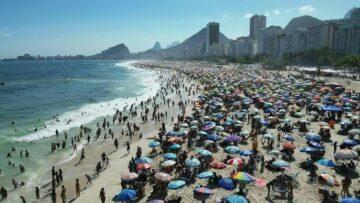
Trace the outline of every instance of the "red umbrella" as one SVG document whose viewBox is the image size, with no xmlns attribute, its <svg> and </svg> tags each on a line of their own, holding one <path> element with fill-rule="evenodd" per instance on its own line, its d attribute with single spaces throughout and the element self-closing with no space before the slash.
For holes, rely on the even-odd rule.
<svg viewBox="0 0 360 203">
<path fill-rule="evenodd" d="M 151 168 L 151 165 L 147 163 L 141 163 L 137 164 L 137 168 L 136 166 L 137 170 L 145 170 Z"/>
<path fill-rule="evenodd" d="M 224 169 L 226 166 L 226 164 L 222 162 L 218 161 L 215 161 L 211 163 L 211 166 L 216 169 Z"/>
<path fill-rule="evenodd" d="M 239 158 L 233 158 L 227 161 L 228 166 L 229 165 L 233 165 L 242 166 L 243 165 L 243 161 Z"/>
<path fill-rule="evenodd" d="M 135 173 L 127 172 L 129 173 L 126 173 L 122 174 L 121 179 L 125 181 L 131 181 L 137 179 L 139 175 Z"/>
<path fill-rule="evenodd" d="M 166 141 L 174 143 L 178 143 L 182 141 L 182 139 L 178 137 L 171 137 Z"/>
<path fill-rule="evenodd" d="M 287 142 L 283 144 L 283 148 L 286 149 L 295 149 L 296 148 L 294 144 L 290 142 Z"/>
</svg>

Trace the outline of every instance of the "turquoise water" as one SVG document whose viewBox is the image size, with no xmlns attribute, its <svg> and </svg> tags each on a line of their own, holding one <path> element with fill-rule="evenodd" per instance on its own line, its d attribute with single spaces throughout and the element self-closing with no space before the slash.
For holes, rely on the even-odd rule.
<svg viewBox="0 0 360 203">
<path fill-rule="evenodd" d="M 124 106 L 143 100 L 156 93 L 155 83 L 153 73 L 143 70 L 132 68 L 129 61 L 14 61 L 6 62 L 2 61 L 0 65 L 0 81 L 5 82 L 5 86 L 0 86 L 0 168 L 3 174 L 0 178 L 0 186 L 11 187 L 11 178 L 15 176 L 18 181 L 27 181 L 36 177 L 36 173 L 64 160 L 69 157 L 69 150 L 59 153 L 50 153 L 50 142 L 62 142 L 63 136 L 55 137 L 55 129 L 61 133 L 68 132 L 70 138 L 77 132 L 80 125 L 94 125 L 97 119 L 114 113 L 116 109 L 122 110 Z M 29 150 L 30 158 L 20 157 L 20 148 L 25 153 L 25 149 Z M 19 164 L 24 165 L 29 172 L 19 175 Z M 15 169 L 7 164 L 9 160 L 16 165 Z M 8 152 L 12 154 L 11 158 L 5 157 Z M 16 148 L 17 152 L 11 152 L 12 147 Z M 56 114 L 58 119 L 53 119 Z M 13 120 L 16 125 L 11 125 Z"/>
</svg>

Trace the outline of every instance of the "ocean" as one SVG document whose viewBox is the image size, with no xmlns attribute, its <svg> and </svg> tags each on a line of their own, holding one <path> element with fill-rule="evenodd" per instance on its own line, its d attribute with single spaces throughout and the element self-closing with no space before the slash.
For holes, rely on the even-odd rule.
<svg viewBox="0 0 360 203">
<path fill-rule="evenodd" d="M 0 186 L 11 187 L 11 179 L 15 176 L 18 181 L 28 182 L 37 178 L 38 174 L 52 166 L 73 158 L 69 155 L 72 148 L 54 153 L 50 153 L 50 142 L 61 142 L 64 138 L 63 133 L 67 131 L 69 138 L 77 134 L 79 125 L 93 126 L 105 116 L 113 115 L 116 109 L 122 111 L 125 106 L 129 106 L 134 103 L 138 104 L 141 100 L 145 100 L 156 94 L 160 86 L 155 79 L 154 73 L 147 70 L 139 69 L 130 66 L 131 61 L 0 61 L 0 82 L 5 82 L 5 86 L 0 86 L 0 168 L 2 172 L 0 179 Z M 27 172 L 19 175 L 19 164 L 24 165 Z M 20 149 L 25 157 L 25 150 L 30 151 L 30 158 L 20 157 Z M 15 164 L 15 168 L 7 164 L 9 160 Z M 57 129 L 62 136 L 54 136 Z M 7 153 L 12 154 L 11 158 L 6 157 Z M 16 148 L 15 152 L 11 151 L 12 147 Z"/>
</svg>

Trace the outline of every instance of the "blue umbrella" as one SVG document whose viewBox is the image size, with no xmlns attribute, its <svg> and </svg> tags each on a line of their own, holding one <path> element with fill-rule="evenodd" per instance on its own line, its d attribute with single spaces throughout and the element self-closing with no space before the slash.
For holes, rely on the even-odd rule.
<svg viewBox="0 0 360 203">
<path fill-rule="evenodd" d="M 228 190 L 232 190 L 235 189 L 236 185 L 235 187 L 233 180 L 230 178 L 222 178 L 224 179 L 220 179 L 218 183 L 218 185 L 224 189 Z"/>
<path fill-rule="evenodd" d="M 311 147 L 304 147 L 300 149 L 300 152 L 312 153 L 320 151 L 322 151 L 322 149 L 318 149 Z"/>
<path fill-rule="evenodd" d="M 324 147 L 324 146 L 316 142 L 312 141 L 310 141 L 309 144 L 311 147 L 319 148 L 323 149 Z"/>
<path fill-rule="evenodd" d="M 202 149 L 200 149 L 196 152 L 200 155 L 203 156 L 212 156 L 212 153 L 210 151 Z"/>
<path fill-rule="evenodd" d="M 182 188 L 184 185 L 185 187 L 186 182 L 182 180 L 173 180 L 175 181 L 171 181 L 168 185 L 168 187 L 167 185 L 168 189 L 170 189 L 174 190 Z"/>
<path fill-rule="evenodd" d="M 336 165 L 333 161 L 326 159 L 321 159 L 317 161 L 317 163 L 323 165 L 324 166 L 331 167 L 335 167 Z"/>
<path fill-rule="evenodd" d="M 238 153 L 242 156 L 249 156 L 253 154 L 253 151 L 251 150 L 243 150 Z"/>
<path fill-rule="evenodd" d="M 221 140 L 221 137 L 215 134 L 210 134 L 206 135 L 206 138 L 209 140 L 216 141 Z"/>
<path fill-rule="evenodd" d="M 160 142 L 156 141 L 153 141 L 149 143 L 149 147 L 155 148 L 156 147 L 160 145 Z"/>
<path fill-rule="evenodd" d="M 176 159 L 177 158 L 176 154 L 172 153 L 167 153 L 163 155 L 165 158 L 170 159 Z"/>
<path fill-rule="evenodd" d="M 325 105 L 321 107 L 322 110 L 327 111 L 331 111 L 335 112 L 342 111 L 341 108 L 337 107 L 338 106 L 329 105 Z"/>
<path fill-rule="evenodd" d="M 293 139 L 292 135 L 288 134 L 286 134 L 281 137 L 284 139 L 290 141 L 294 141 L 294 137 Z"/>
<path fill-rule="evenodd" d="M 190 167 L 197 167 L 201 164 L 199 160 L 195 158 L 191 158 L 193 159 L 189 159 L 185 161 L 185 164 Z"/>
<path fill-rule="evenodd" d="M 227 153 L 232 154 L 236 154 L 240 152 L 240 149 L 238 147 L 232 146 L 228 146 L 230 147 L 226 147 L 225 150 Z"/>
<path fill-rule="evenodd" d="M 321 139 L 321 136 L 315 133 L 307 133 L 306 137 L 305 138 L 310 141 L 321 141 L 322 137 Z"/>
<path fill-rule="evenodd" d="M 347 197 L 342 199 L 341 198 L 340 203 L 360 203 L 360 199 L 357 198 Z"/>
<path fill-rule="evenodd" d="M 141 157 L 137 159 L 136 158 L 135 163 L 139 164 L 137 163 L 151 163 L 152 161 L 153 160 L 147 157 Z"/>
<path fill-rule="evenodd" d="M 129 189 L 125 189 L 123 190 L 112 199 L 115 201 L 128 201 L 136 199 L 137 195 L 137 192 L 135 190 Z"/>
<path fill-rule="evenodd" d="M 273 162 L 272 165 L 276 167 L 288 167 L 290 164 L 288 162 L 281 160 L 277 160 Z"/>
<path fill-rule="evenodd" d="M 248 203 L 248 201 L 242 196 L 237 195 L 233 194 L 234 195 L 231 195 L 227 197 L 226 198 L 226 203 Z"/>
<path fill-rule="evenodd" d="M 175 150 L 181 148 L 181 145 L 177 144 L 174 144 L 170 146 L 169 149 L 171 150 Z"/>
<path fill-rule="evenodd" d="M 345 139 L 343 143 L 346 145 L 351 146 L 356 146 L 358 144 L 355 140 L 347 139 L 346 140 Z"/>
<path fill-rule="evenodd" d="M 209 171 L 204 171 L 206 172 L 203 172 L 197 175 L 198 178 L 203 179 L 214 177 L 212 176 L 214 175 L 213 172 Z"/>
</svg>

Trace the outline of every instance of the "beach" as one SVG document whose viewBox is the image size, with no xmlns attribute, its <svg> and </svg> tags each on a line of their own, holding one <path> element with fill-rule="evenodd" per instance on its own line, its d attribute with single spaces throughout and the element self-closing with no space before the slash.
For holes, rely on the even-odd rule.
<svg viewBox="0 0 360 203">
<path fill-rule="evenodd" d="M 100 202 L 99 191 L 104 188 L 106 196 L 105 202 L 119 201 L 117 195 L 126 188 L 137 192 L 136 199 L 122 201 L 139 202 L 149 202 L 156 199 L 166 202 L 181 202 L 196 202 L 232 202 L 229 197 L 244 198 L 243 202 L 329 202 L 329 198 L 318 192 L 323 190 L 338 194 L 336 202 L 343 198 L 341 194 L 343 178 L 347 177 L 352 180 L 350 192 L 355 198 L 355 192 L 360 189 L 358 156 L 343 160 L 335 159 L 334 148 L 338 151 L 345 147 L 356 151 L 358 144 L 347 146 L 341 144 L 348 140 L 358 142 L 360 136 L 350 137 L 347 131 L 343 136 L 337 133 L 343 129 L 342 121 L 351 120 L 352 129 L 359 129 L 359 97 L 353 99 L 351 108 L 340 116 L 332 128 L 331 119 L 327 120 L 332 110 L 321 111 L 327 93 L 320 93 L 321 84 L 325 87 L 325 83 L 299 76 L 293 72 L 284 72 L 266 71 L 255 65 L 248 66 L 234 65 L 223 66 L 204 62 L 162 61 L 147 61 L 132 64 L 137 68 L 154 71 L 161 87 L 157 94 L 140 104 L 121 110 L 121 117 L 128 116 L 125 122 L 117 122 L 119 113 L 106 117 L 106 121 L 110 121 L 109 126 L 105 127 L 98 136 L 91 132 L 90 143 L 86 143 L 86 133 L 82 139 L 81 144 L 71 159 L 54 165 L 56 170 L 61 169 L 64 176 L 60 184 L 55 186 L 56 202 L 61 202 L 61 186 L 66 187 L 66 201 L 75 202 Z M 140 175 L 146 174 L 147 181 L 139 180 L 124 182 L 123 178 L 131 169 L 132 161 L 146 157 L 151 159 L 149 170 L 136 170 L 130 172 Z M 38 184 L 40 188 L 40 202 L 51 202 L 51 167 L 42 174 L 43 178 Z M 316 175 L 324 174 L 336 180 L 339 185 L 309 179 L 309 170 L 300 165 L 304 162 L 309 163 L 310 167 L 316 167 Z M 175 165 L 163 167 L 165 153 L 172 152 L 169 148 L 176 142 L 171 139 L 179 139 L 180 148 L 174 152 L 177 156 Z M 272 188 L 269 195 L 267 185 L 284 177 L 292 181 L 282 183 L 286 189 L 285 196 L 279 194 Z M 152 180 L 159 171 L 167 173 L 172 180 L 184 180 L 185 184 L 176 188 L 170 188 L 171 181 Z M 346 172 L 340 172 L 336 167 L 353 160 L 357 165 Z M 226 188 L 217 182 L 223 178 L 233 179 L 236 188 Z M 205 187 L 211 191 L 209 195 L 198 197 L 193 190 L 199 187 Z M 329 141 L 319 135 L 320 128 L 327 129 L 331 136 Z M 356 94 L 360 91 L 357 85 L 342 83 L 345 89 L 350 88 Z M 321 141 L 311 142 L 308 137 L 310 133 L 321 137 Z M 319 160 L 331 161 L 337 165 L 331 167 L 319 164 Z M 216 175 L 206 178 L 199 178 L 199 174 L 209 171 Z M 75 180 L 79 178 L 80 196 L 76 197 Z M 242 173 L 249 179 L 245 180 L 235 178 L 237 173 Z M 312 111 L 310 103 L 319 103 L 319 109 Z M 99 161 L 102 166 L 101 172 L 95 172 L 95 167 Z M 140 129 L 128 134 L 133 123 Z M 241 165 L 230 164 L 231 159 L 241 160 Z M 276 167 L 272 165 L 276 160 L 287 166 Z M 187 165 L 191 159 L 196 163 L 195 159 L 200 159 L 198 165 Z M 82 148 L 85 152 L 85 159 L 79 162 Z M 225 167 L 214 167 L 213 162 L 221 162 Z M 150 111 L 148 118 L 143 120 L 147 107 Z M 120 146 L 118 150 L 113 143 L 117 138 Z M 318 153 L 308 152 L 304 153 L 303 148 L 314 150 Z M 104 152 L 109 161 L 100 161 Z M 150 147 L 150 142 L 159 142 L 158 146 Z M 319 115 L 318 121 L 313 120 L 314 112 Z M 35 199 L 35 195 L 25 197 L 31 201 Z M 230 136 L 237 141 L 226 142 Z M 140 157 L 136 157 L 140 147 L 142 152 Z M 292 192 L 288 190 L 288 183 L 293 187 Z M 85 175 L 91 175 L 90 184 Z M 335 88 L 326 89 L 335 93 Z M 154 120 L 150 118 L 152 112 L 158 112 L 153 114 Z M 263 168 L 260 159 L 265 161 Z M 207 153 L 206 158 L 200 151 Z M 110 127 L 113 133 L 107 133 Z M 140 190 L 144 190 L 139 198 Z M 308 82 L 313 80 L 313 86 Z M 311 102 L 311 96 L 316 100 Z M 228 149 L 236 150 L 230 153 Z M 301 130 L 305 125 L 306 131 Z M 128 141 L 130 149 L 126 147 Z M 156 149 L 156 156 L 152 153 Z M 116 121 L 113 125 L 112 118 Z"/>
</svg>

